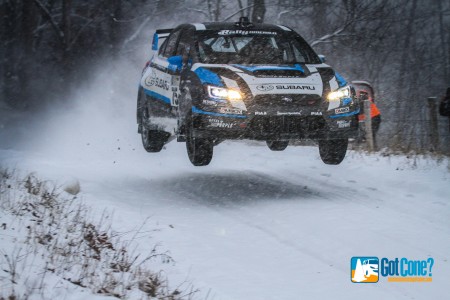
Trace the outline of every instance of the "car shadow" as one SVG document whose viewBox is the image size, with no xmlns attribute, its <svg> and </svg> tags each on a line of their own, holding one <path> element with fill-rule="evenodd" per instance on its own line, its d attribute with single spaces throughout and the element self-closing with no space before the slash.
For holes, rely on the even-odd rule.
<svg viewBox="0 0 450 300">
<path fill-rule="evenodd" d="M 317 197 L 319 191 L 314 191 L 304 185 L 287 182 L 261 172 L 251 171 L 226 171 L 219 173 L 185 173 L 169 179 L 152 180 L 152 185 L 161 191 L 179 195 L 182 198 L 213 205 L 221 205 L 223 206 L 242 203 L 249 203 L 264 200 L 289 199 L 302 199 Z"/>
</svg>

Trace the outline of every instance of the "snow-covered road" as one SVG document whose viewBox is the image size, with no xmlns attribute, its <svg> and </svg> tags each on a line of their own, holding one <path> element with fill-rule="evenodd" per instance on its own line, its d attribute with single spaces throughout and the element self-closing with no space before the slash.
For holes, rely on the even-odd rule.
<svg viewBox="0 0 450 300">
<path fill-rule="evenodd" d="M 170 143 L 160 154 L 148 154 L 141 149 L 138 137 L 131 136 L 103 143 L 86 141 L 75 151 L 31 151 L 1 150 L 0 155 L 1 163 L 36 173 L 59 182 L 74 177 L 80 181 L 83 199 L 99 211 L 105 208 L 114 211 L 115 227 L 126 229 L 138 227 L 150 216 L 146 224 L 149 230 L 157 228 L 150 243 L 160 242 L 163 249 L 169 249 L 177 264 L 167 272 L 175 278 L 188 279 L 212 299 L 321 299 L 333 296 L 337 299 L 438 299 L 447 289 L 450 272 L 450 177 L 446 161 L 439 164 L 421 159 L 416 167 L 404 157 L 381 157 L 349 152 L 345 161 L 340 166 L 328 166 L 321 163 L 316 147 L 289 147 L 283 152 L 272 152 L 262 143 L 227 142 L 217 146 L 211 166 L 195 168 L 189 164 L 183 143 Z M 350 260 L 352 256 L 371 256 L 423 260 L 433 256 L 435 260 L 432 283 L 392 283 L 383 278 L 376 284 L 355 284 L 350 281 Z M 138 250 L 145 252 L 149 247 L 144 240 Z"/>
</svg>

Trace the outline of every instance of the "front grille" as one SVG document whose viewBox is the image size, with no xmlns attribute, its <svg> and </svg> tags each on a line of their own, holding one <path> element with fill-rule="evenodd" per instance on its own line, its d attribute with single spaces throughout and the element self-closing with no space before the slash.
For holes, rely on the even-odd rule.
<svg viewBox="0 0 450 300">
<path fill-rule="evenodd" d="M 261 108 L 265 107 L 269 110 L 271 106 L 282 107 L 287 107 L 310 106 L 318 106 L 321 102 L 321 97 L 317 95 L 292 95 L 286 94 L 288 95 L 256 95 L 251 103 L 247 103 L 249 107 L 256 106 Z"/>
<path fill-rule="evenodd" d="M 263 133 L 267 134 L 272 133 L 276 133 L 283 134 L 287 133 L 291 134 L 298 133 L 309 133 L 323 129 L 326 126 L 325 121 L 322 117 L 309 116 L 305 117 L 291 116 L 257 116 L 252 119 L 249 126 L 250 130 L 251 130 L 257 133 Z"/>
</svg>

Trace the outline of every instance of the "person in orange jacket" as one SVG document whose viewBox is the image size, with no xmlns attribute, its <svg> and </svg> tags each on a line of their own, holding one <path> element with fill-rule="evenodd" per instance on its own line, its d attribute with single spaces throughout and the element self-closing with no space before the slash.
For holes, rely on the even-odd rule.
<svg viewBox="0 0 450 300">
<path fill-rule="evenodd" d="M 370 114 L 372 123 L 372 127 L 373 137 L 374 143 L 376 143 L 376 135 L 379 129 L 381 122 L 381 115 L 380 111 L 376 105 L 374 101 L 374 92 L 373 88 L 369 82 L 363 81 L 353 81 L 352 84 L 356 91 L 357 95 L 361 100 L 361 95 L 362 93 L 366 94 L 368 99 L 371 101 Z M 359 122 L 364 122 L 365 118 L 365 114 L 362 109 L 362 113 L 359 114 L 358 117 Z"/>
<path fill-rule="evenodd" d="M 381 114 L 378 108 L 374 102 L 373 103 L 373 98 L 369 96 L 369 100 L 371 101 L 370 114 L 372 121 L 372 130 L 374 134 L 374 136 L 377 132 L 381 123 Z M 358 115 L 358 120 L 361 122 L 365 120 L 365 115 L 366 114 L 362 113 Z M 368 93 L 366 91 L 362 91 L 360 92 L 364 92 Z"/>
</svg>

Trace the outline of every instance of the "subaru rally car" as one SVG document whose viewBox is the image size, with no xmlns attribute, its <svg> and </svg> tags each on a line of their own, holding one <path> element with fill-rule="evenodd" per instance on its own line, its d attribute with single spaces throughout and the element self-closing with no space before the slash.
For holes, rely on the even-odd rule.
<svg viewBox="0 0 450 300">
<path fill-rule="evenodd" d="M 174 139 L 185 143 L 190 161 L 196 166 L 208 165 L 212 159 L 214 146 L 227 139 L 249 139 L 265 141 L 272 151 L 283 151 L 290 141 L 308 139 L 317 140 L 321 159 L 327 164 L 339 164 L 345 157 L 349 138 L 357 135 L 359 106 L 353 88 L 315 53 L 302 37 L 293 30 L 284 26 L 264 24 L 252 24 L 244 17 L 237 23 L 211 23 L 183 24 L 173 29 L 155 30 L 152 46 L 152 56 L 144 68 L 140 82 L 137 103 L 137 115 L 138 131 L 141 135 L 144 148 L 149 152 L 160 152 L 165 144 Z"/>
</svg>

